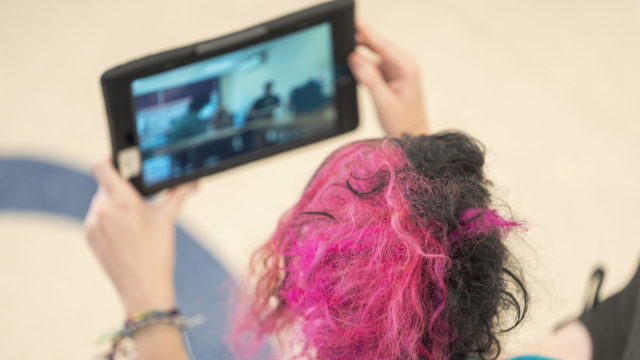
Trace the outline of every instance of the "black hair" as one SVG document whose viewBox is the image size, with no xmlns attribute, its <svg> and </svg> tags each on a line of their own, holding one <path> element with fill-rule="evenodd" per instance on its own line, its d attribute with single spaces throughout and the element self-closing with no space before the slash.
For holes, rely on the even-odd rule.
<svg viewBox="0 0 640 360">
<path fill-rule="evenodd" d="M 474 239 L 466 239 L 467 247 L 449 239 L 466 224 L 461 215 L 468 209 L 488 209 L 492 201 L 489 189 L 492 184 L 486 179 L 483 169 L 485 154 L 485 147 L 473 138 L 460 132 L 449 131 L 431 135 L 410 136 L 406 135 L 399 141 L 404 148 L 413 169 L 428 180 L 432 186 L 429 195 L 415 191 L 408 194 L 417 219 L 426 219 L 442 224 L 438 238 L 444 239 L 442 245 L 452 261 L 446 280 L 448 293 L 445 315 L 453 331 L 449 351 L 451 360 L 464 360 L 472 356 L 483 359 L 494 359 L 498 357 L 501 349 L 498 337 L 500 333 L 510 331 L 523 322 L 529 306 L 529 296 L 519 266 L 503 241 L 505 237 L 498 231 L 476 234 Z M 423 342 L 429 343 L 428 334 L 424 333 Z M 510 316 L 513 320 L 505 325 L 505 318 Z"/>
</svg>

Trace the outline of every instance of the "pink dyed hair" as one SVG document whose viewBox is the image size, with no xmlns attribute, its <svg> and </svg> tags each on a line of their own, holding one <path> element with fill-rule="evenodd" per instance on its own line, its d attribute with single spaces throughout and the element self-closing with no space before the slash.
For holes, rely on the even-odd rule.
<svg viewBox="0 0 640 360">
<path fill-rule="evenodd" d="M 503 219 L 493 210 L 468 208 L 461 216 L 462 227 L 450 234 L 450 239 L 443 239 L 443 224 L 428 218 L 417 219 L 408 194 L 430 194 L 432 185 L 428 179 L 416 172 L 397 139 L 387 138 L 358 142 L 345 146 L 330 156 L 312 179 L 298 203 L 282 217 L 272 238 L 253 254 L 251 262 L 255 284 L 248 305 L 241 307 L 236 315 L 236 326 L 233 337 L 237 346 L 255 349 L 267 336 L 276 335 L 284 348 L 291 349 L 298 343 L 296 358 L 331 359 L 447 359 L 451 342 L 456 335 L 446 311 L 448 295 L 447 278 L 452 261 L 449 247 L 463 239 L 498 230 L 506 232 L 518 224 Z M 288 331 L 296 333 L 293 337 L 281 336 Z"/>
</svg>

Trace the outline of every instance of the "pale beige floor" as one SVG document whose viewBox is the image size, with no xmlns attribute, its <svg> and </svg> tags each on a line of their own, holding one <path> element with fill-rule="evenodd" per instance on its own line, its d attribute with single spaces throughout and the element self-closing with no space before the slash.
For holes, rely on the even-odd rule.
<svg viewBox="0 0 640 360">
<path fill-rule="evenodd" d="M 481 139 L 488 146 L 488 171 L 497 186 L 496 194 L 511 204 L 513 212 L 528 221 L 529 232 L 510 242 L 525 264 L 533 297 L 532 314 L 519 332 L 507 340 L 510 347 L 543 336 L 557 322 L 576 313 L 581 306 L 585 281 L 595 263 L 606 264 L 609 277 L 604 293 L 612 293 L 628 279 L 640 258 L 640 244 L 636 229 L 640 212 L 639 176 L 640 96 L 640 3 L 636 0 L 591 1 L 511 0 L 477 1 L 451 0 L 413 1 L 361 0 L 359 15 L 415 54 L 422 66 L 430 117 L 436 129 L 461 128 Z M 166 1 L 85 0 L 35 1 L 0 1 L 0 155 L 31 155 L 86 169 L 92 160 L 108 152 L 108 135 L 97 77 L 108 67 L 136 56 L 220 35 L 317 2 L 304 0 Z M 86 359 L 94 352 L 94 339 L 119 323 L 121 315 L 115 294 L 84 244 L 80 225 L 40 216 L 1 215 L 0 224 L 0 351 L 6 359 Z M 234 274 L 239 274 L 251 250 L 268 236 L 281 212 L 294 202 L 317 165 L 333 149 L 352 140 L 381 135 L 368 95 L 362 93 L 363 126 L 357 132 L 205 179 L 199 194 L 187 203 L 181 219 Z"/>
</svg>

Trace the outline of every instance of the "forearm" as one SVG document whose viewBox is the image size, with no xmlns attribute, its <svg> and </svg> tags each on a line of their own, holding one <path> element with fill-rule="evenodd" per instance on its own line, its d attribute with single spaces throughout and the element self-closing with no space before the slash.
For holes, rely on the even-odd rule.
<svg viewBox="0 0 640 360">
<path fill-rule="evenodd" d="M 189 358 L 183 344 L 180 331 L 177 327 L 170 325 L 158 324 L 142 331 L 134 336 L 135 345 L 139 360 L 188 360 Z"/>
</svg>

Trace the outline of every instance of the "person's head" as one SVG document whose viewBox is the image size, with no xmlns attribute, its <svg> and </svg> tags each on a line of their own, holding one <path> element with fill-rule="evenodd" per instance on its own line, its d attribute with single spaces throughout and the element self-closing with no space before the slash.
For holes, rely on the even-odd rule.
<svg viewBox="0 0 640 360">
<path fill-rule="evenodd" d="M 198 113 L 210 100 L 210 94 L 205 92 L 204 92 L 194 95 L 191 99 L 191 101 L 189 107 L 189 112 L 196 113 Z"/>
<path fill-rule="evenodd" d="M 272 93 L 273 86 L 273 82 L 270 81 L 266 83 L 264 87 L 265 95 L 271 95 Z"/>
<path fill-rule="evenodd" d="M 496 335 L 505 329 L 505 317 L 514 316 L 511 328 L 521 322 L 526 312 L 528 297 L 518 271 L 513 268 L 504 240 L 510 230 L 520 224 L 501 217 L 492 207 L 492 201 L 483 171 L 484 150 L 476 141 L 460 133 L 444 133 L 430 136 L 411 136 L 363 141 L 344 146 L 328 157 L 312 178 L 298 203 L 283 216 L 271 240 L 255 253 L 252 260 L 256 283 L 251 306 L 237 326 L 237 334 L 247 331 L 255 332 L 257 340 L 266 335 L 282 335 L 289 330 L 302 355 L 320 359 L 466 359 L 470 354 L 482 358 L 495 356 L 500 346 Z"/>
</svg>

